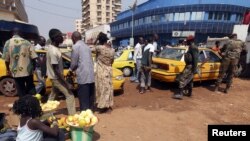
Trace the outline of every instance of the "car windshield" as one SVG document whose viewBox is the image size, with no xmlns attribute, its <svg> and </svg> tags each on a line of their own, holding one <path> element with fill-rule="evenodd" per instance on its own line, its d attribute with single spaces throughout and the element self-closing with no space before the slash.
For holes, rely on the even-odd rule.
<svg viewBox="0 0 250 141">
<path fill-rule="evenodd" d="M 123 51 L 117 51 L 115 54 L 114 58 L 116 59 L 120 57 L 122 55 Z"/>
<path fill-rule="evenodd" d="M 181 60 L 182 57 L 184 52 L 185 52 L 185 49 L 175 48 L 167 48 L 163 50 L 158 56 L 160 58 L 175 60 Z"/>
</svg>

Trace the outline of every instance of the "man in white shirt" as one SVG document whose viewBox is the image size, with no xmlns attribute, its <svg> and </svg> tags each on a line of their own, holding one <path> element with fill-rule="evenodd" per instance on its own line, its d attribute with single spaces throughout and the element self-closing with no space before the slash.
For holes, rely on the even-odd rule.
<svg viewBox="0 0 250 141">
<path fill-rule="evenodd" d="M 145 93 L 145 89 L 148 89 L 146 90 L 151 91 L 150 86 L 151 88 L 151 68 L 152 60 L 152 56 L 155 50 L 154 51 L 154 47 L 152 43 L 153 43 L 153 39 L 151 38 L 147 39 L 149 40 L 145 40 L 145 45 L 146 45 L 143 49 L 142 55 L 141 64 L 142 65 L 140 71 L 141 74 L 140 79 L 141 83 L 140 84 L 140 92 L 141 94 Z"/>
<path fill-rule="evenodd" d="M 59 43 L 60 45 L 63 41 L 63 37 L 61 31 L 57 29 L 51 29 L 49 32 L 49 36 L 52 42 L 50 46 L 49 44 L 48 50 L 46 55 L 47 59 L 47 74 L 52 83 L 52 88 L 51 93 L 48 100 L 54 100 L 56 96 L 58 90 L 62 92 L 65 96 L 66 97 L 66 101 L 68 113 L 69 115 L 73 115 L 76 113 L 75 102 L 74 96 L 69 87 L 69 84 L 64 80 L 63 71 L 63 65 L 62 54 L 59 48 Z"/>
<path fill-rule="evenodd" d="M 136 64 L 136 71 L 134 72 L 137 72 L 133 74 L 137 75 L 134 77 L 136 77 L 135 82 L 139 82 L 139 71 L 141 67 L 142 52 L 142 49 L 144 41 L 143 37 L 141 37 L 140 36 L 139 41 L 136 45 L 134 51 L 134 61 Z"/>
<path fill-rule="evenodd" d="M 152 39 L 153 37 L 153 41 L 154 51 L 153 56 L 157 56 L 157 55 L 160 51 L 160 49 L 158 43 L 159 38 L 158 34 L 154 33 Z"/>
</svg>

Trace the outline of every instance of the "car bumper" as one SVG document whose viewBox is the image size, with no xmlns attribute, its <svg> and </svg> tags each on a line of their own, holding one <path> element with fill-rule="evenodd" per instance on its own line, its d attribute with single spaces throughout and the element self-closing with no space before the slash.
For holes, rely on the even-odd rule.
<svg viewBox="0 0 250 141">
<path fill-rule="evenodd" d="M 152 70 L 152 78 L 160 81 L 167 82 L 175 82 L 176 76 L 178 74 L 174 73 L 169 73 L 158 71 Z"/>
<path fill-rule="evenodd" d="M 119 91 L 124 89 L 124 85 L 125 79 L 121 79 L 123 80 L 113 80 L 113 87 L 114 91 Z"/>
</svg>

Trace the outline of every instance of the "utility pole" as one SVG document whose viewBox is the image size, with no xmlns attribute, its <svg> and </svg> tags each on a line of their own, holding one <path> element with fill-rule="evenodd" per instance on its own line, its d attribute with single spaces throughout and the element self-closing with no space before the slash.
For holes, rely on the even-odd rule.
<svg viewBox="0 0 250 141">
<path fill-rule="evenodd" d="M 131 24 L 132 31 L 130 41 L 130 46 L 133 47 L 134 47 L 134 14 L 137 4 L 137 0 L 135 0 L 134 4 L 131 6 L 128 7 L 131 9 L 132 15 L 132 22 L 131 20 L 132 26 Z"/>
</svg>

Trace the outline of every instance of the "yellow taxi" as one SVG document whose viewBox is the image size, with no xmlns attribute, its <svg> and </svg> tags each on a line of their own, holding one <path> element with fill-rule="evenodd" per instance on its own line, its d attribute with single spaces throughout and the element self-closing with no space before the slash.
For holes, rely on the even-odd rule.
<svg viewBox="0 0 250 141">
<path fill-rule="evenodd" d="M 4 60 L 0 58 L 0 92 L 5 95 L 8 96 L 13 96 L 17 95 L 17 91 L 14 79 L 8 76 L 6 76 L 6 71 L 5 62 Z M 113 76 L 112 81 L 113 79 L 113 85 L 114 91 L 124 90 L 123 89 L 123 87 L 125 80 L 123 76 L 123 74 L 120 70 L 113 68 Z M 63 54 L 63 59 L 64 75 L 66 78 L 66 75 L 70 66 L 70 61 L 71 61 L 68 53 L 65 51 Z M 46 92 L 49 93 L 52 85 L 50 80 L 48 79 L 46 79 Z M 37 51 L 37 54 L 44 54 L 47 52 L 44 50 L 39 50 L 41 51 Z M 37 83 L 37 79 L 34 74 L 34 81 L 36 85 Z M 75 83 L 74 84 L 74 88 L 77 88 L 76 79 L 74 78 Z"/>
<path fill-rule="evenodd" d="M 182 72 L 185 66 L 184 57 L 184 53 L 187 52 L 188 48 L 182 47 L 169 47 L 165 49 L 158 55 L 159 56 L 153 58 L 152 73 L 152 78 L 158 80 L 166 82 L 175 82 L 176 78 L 177 75 Z M 219 74 L 221 57 L 216 53 L 210 49 L 206 48 L 199 48 L 198 69 L 198 74 L 194 74 L 194 81 L 213 80 L 217 79 Z"/>
<path fill-rule="evenodd" d="M 131 76 L 133 72 L 134 66 L 135 68 L 135 63 L 133 59 L 134 54 L 134 50 L 132 49 L 128 49 L 130 50 L 125 50 L 117 52 L 116 51 L 115 59 L 113 63 L 112 67 L 115 68 L 122 70 L 124 76 Z"/>
</svg>

